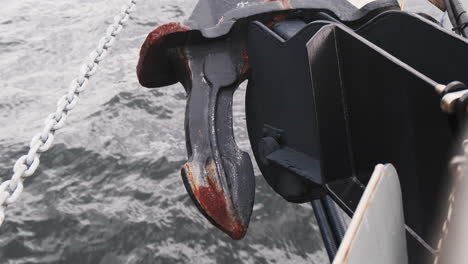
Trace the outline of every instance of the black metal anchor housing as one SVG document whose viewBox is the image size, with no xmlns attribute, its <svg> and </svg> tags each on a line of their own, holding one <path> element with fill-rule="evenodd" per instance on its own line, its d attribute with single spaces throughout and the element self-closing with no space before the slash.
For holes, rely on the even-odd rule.
<svg viewBox="0 0 468 264">
<path fill-rule="evenodd" d="M 247 230 L 254 202 L 255 182 L 250 156 L 236 146 L 232 128 L 232 95 L 243 80 L 249 80 L 246 98 L 247 125 L 252 149 L 263 176 L 276 192 L 290 202 L 301 203 L 331 197 L 351 216 L 375 165 L 379 163 L 392 163 L 398 171 L 402 188 L 406 225 L 415 232 L 407 237 L 411 263 L 420 263 L 430 252 L 420 239 L 432 247 L 436 247 L 430 231 L 437 224 L 438 203 L 446 198 L 446 170 L 459 118 L 464 118 L 468 93 L 464 84 L 468 82 L 468 42 L 440 28 L 432 22 L 419 16 L 399 11 L 397 1 L 377 0 L 359 8 L 344 0 L 328 1 L 291 0 L 287 1 L 230 1 L 200 0 L 189 21 L 164 25 L 151 32 L 142 47 L 137 71 L 140 84 L 150 88 L 181 82 L 188 94 L 185 124 L 188 159 L 182 170 L 182 178 L 188 192 L 199 209 L 212 223 L 235 239 L 243 238 Z M 462 96 L 453 97 L 455 92 Z"/>
<path fill-rule="evenodd" d="M 172 23 L 161 26 L 149 34 L 141 50 L 140 59 L 137 70 L 139 80 L 142 85 L 150 88 L 163 86 L 179 82 L 183 84 L 189 96 L 186 115 L 186 140 L 189 159 L 182 169 L 182 177 L 187 190 L 200 210 L 210 221 L 235 239 L 239 239 L 245 236 L 253 206 L 255 186 L 253 171 L 250 157 L 236 146 L 232 129 L 232 95 L 240 83 L 249 77 L 250 69 L 246 52 L 247 29 L 250 21 L 257 20 L 268 22 L 283 20 L 298 15 L 309 17 L 315 16 L 318 10 L 325 10 L 344 21 L 369 19 L 372 12 L 396 8 L 396 0 L 378 0 L 360 9 L 345 0 L 329 1 L 309 1 L 299 0 L 277 1 L 227 1 L 203 0 L 198 3 L 190 20 L 183 23 Z"/>
<path fill-rule="evenodd" d="M 457 122 L 453 115 L 447 114 L 444 96 L 457 91 L 466 94 L 468 51 L 467 41 L 434 26 L 432 22 L 418 16 L 396 11 L 390 11 L 381 14 L 353 30 L 332 18 L 307 23 L 301 20 L 281 21 L 272 27 L 262 22 L 254 22 L 249 26 L 248 47 L 249 60 L 252 70 L 246 97 L 247 121 L 252 148 L 262 173 L 274 190 L 289 201 L 301 203 L 331 196 L 348 214 L 352 215 L 372 172 L 373 166 L 379 163 L 391 163 L 397 168 L 402 188 L 406 225 L 418 235 L 408 235 L 408 246 L 411 263 L 419 263 L 431 253 L 418 240 L 422 239 L 435 249 L 432 231 L 438 220 L 440 202 L 446 201 L 446 174 Z M 424 32 L 424 38 L 418 37 L 414 32 Z M 453 57 L 461 60 L 454 63 Z M 458 103 L 465 105 L 462 99 Z"/>
</svg>

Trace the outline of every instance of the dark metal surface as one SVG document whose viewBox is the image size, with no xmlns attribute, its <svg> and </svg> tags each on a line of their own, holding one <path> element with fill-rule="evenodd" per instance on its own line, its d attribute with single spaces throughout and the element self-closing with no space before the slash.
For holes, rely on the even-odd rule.
<svg viewBox="0 0 468 264">
<path fill-rule="evenodd" d="M 327 184 L 327 190 L 335 201 L 344 211 L 348 215 L 352 217 L 357 207 L 361 197 L 364 191 L 365 187 L 356 177 L 350 177 L 345 179 L 341 180 L 334 181 Z"/>
<path fill-rule="evenodd" d="M 374 1 L 359 9 L 347 0 L 336 0 L 332 1 L 324 0 L 317 0 L 313 1 L 307 0 L 258 0 L 246 1 L 238 0 L 230 1 L 208 0 L 201 0 L 198 4 L 189 20 L 183 23 L 194 29 L 200 30 L 205 37 L 210 38 L 217 37 L 228 33 L 234 23 L 241 19 L 251 16 L 288 10 L 296 10 L 307 9 L 315 11 L 324 10 L 332 14 L 342 21 L 355 21 L 364 17 L 370 13 L 393 8 L 399 8 L 397 1 L 389 0 L 380 0 Z"/>
<path fill-rule="evenodd" d="M 346 231 L 346 227 L 340 212 L 331 198 L 327 196 L 324 198 L 319 200 L 315 200 L 311 202 L 315 217 L 321 233 L 323 242 L 331 263 L 333 260 L 344 236 Z"/>
<path fill-rule="evenodd" d="M 376 17 L 361 27 L 356 32 L 371 42 L 392 55 L 419 72 L 439 83 L 443 84 L 447 84 L 453 81 L 459 81 L 463 83 L 468 83 L 468 75 L 466 72 L 468 65 L 467 40 L 444 29 L 435 25 L 430 21 L 413 14 L 401 12 L 388 11 Z"/>
<path fill-rule="evenodd" d="M 442 1 L 446 10 L 454 31 L 466 38 L 468 37 L 468 15 L 464 6 L 462 2 L 458 0 L 444 0 L 446 1 Z"/>
<path fill-rule="evenodd" d="M 322 201 L 324 208 L 327 213 L 329 221 L 333 231 L 334 231 L 334 237 L 338 245 L 341 244 L 342 241 L 346 232 L 346 224 L 343 217 L 342 211 L 338 208 L 336 203 L 329 197 L 331 196 L 326 196 Z"/>
<path fill-rule="evenodd" d="M 255 0 L 246 2 L 241 0 L 224 1 L 214 0 L 200 0 L 189 20 L 182 23 L 170 23 L 156 28 L 148 37 L 143 46 L 137 70 L 140 83 L 147 87 L 159 87 L 178 82 L 177 70 L 171 64 L 171 49 L 186 45 L 192 35 L 199 35 L 205 40 L 224 36 L 233 31 L 238 31 L 236 27 L 245 28 L 249 22 L 254 20 L 267 21 L 272 21 L 296 16 L 305 17 L 309 20 L 319 12 L 323 11 L 340 20 L 349 22 L 364 21 L 370 18 L 375 14 L 382 11 L 392 9 L 399 9 L 398 1 L 394 0 L 376 0 L 359 9 L 346 0 L 335 0 L 331 1 L 325 0 Z"/>
<path fill-rule="evenodd" d="M 330 22 L 311 22 L 288 40 L 280 36 L 288 30 L 281 29 L 276 32 L 260 22 L 252 23 L 250 28 L 248 52 L 252 69 L 252 76 L 247 93 L 247 118 L 250 138 L 253 150 L 263 174 L 272 187 L 288 201 L 299 202 L 320 198 L 328 191 L 349 214 L 353 211 L 361 195 L 362 185 L 367 183 L 375 164 L 382 163 L 392 163 L 398 171 L 402 188 L 406 223 L 423 239 L 435 248 L 430 234 L 437 217 L 438 202 L 446 197 L 445 178 L 448 160 L 454 136 L 452 118 L 444 114 L 440 107 L 440 100 L 444 93 L 462 87 L 456 80 L 464 82 L 467 77 L 462 73 L 468 46 L 464 40 L 437 28 L 429 22 L 416 16 L 398 12 L 390 12 L 377 17 L 357 31 L 378 45 L 374 45 L 345 26 Z M 281 132 L 276 141 L 278 146 L 264 158 L 265 153 L 257 151 L 270 126 Z M 415 260 L 426 253 L 410 235 L 409 247 L 414 249 L 415 254 L 410 253 L 410 259 Z M 424 32 L 425 39 L 407 43 L 401 32 L 410 35 L 406 40 L 417 39 L 415 32 Z M 446 91 L 438 92 L 439 82 L 447 86 Z M 454 63 L 453 58 L 462 53 L 461 63 Z M 440 46 L 446 47 L 442 53 L 432 56 Z"/>
<path fill-rule="evenodd" d="M 186 47 L 184 57 L 187 61 L 181 61 L 187 68 L 185 77 L 181 80 L 189 94 L 186 116 L 186 137 L 189 160 L 183 167 L 182 174 L 185 185 L 200 210 L 216 225 L 235 239 L 239 239 L 245 236 L 253 206 L 255 185 L 252 165 L 248 154 L 240 150 L 235 143 L 232 127 L 232 98 L 234 91 L 244 78 L 245 70 L 244 60 L 242 56 L 241 45 L 232 38 L 199 45 Z"/>
<path fill-rule="evenodd" d="M 335 239 L 335 235 L 332 227 L 329 220 L 327 213 L 321 200 L 312 200 L 311 203 L 316 220 L 319 227 L 323 242 L 329 258 L 331 264 L 335 256 L 338 249 L 339 245 Z"/>
<path fill-rule="evenodd" d="M 450 121 L 442 112 L 439 106 L 440 97 L 435 90 L 435 82 L 375 47 L 368 42 L 337 26 L 330 28 L 326 35 L 322 30 L 323 40 L 316 34 L 314 42 L 309 42 L 309 54 L 311 61 L 312 86 L 314 90 L 319 124 L 326 123 L 320 140 L 323 150 L 324 174 L 333 179 L 338 175 L 355 175 L 361 182 L 366 183 L 370 176 L 374 165 L 380 163 L 392 163 L 396 168 L 400 177 L 404 203 L 406 223 L 427 240 L 430 234 L 425 232 L 431 228 L 428 219 L 434 218 L 436 211 L 434 207 L 441 197 L 443 180 L 451 146 L 452 135 Z M 340 102 L 338 108 L 331 105 L 330 101 Z M 341 149 L 343 154 L 329 152 L 330 147 L 334 151 Z M 321 51 L 320 57 L 316 53 L 317 49 Z M 325 59 L 335 63 L 324 63 Z M 337 132 L 342 133 L 346 131 L 345 137 Z M 347 158 L 340 161 L 339 156 Z M 341 137 L 342 143 L 336 140 Z"/>
<path fill-rule="evenodd" d="M 438 202 L 445 194 L 443 189 L 446 164 L 453 136 L 454 120 L 442 113 L 439 104 L 444 92 L 463 88 L 467 78 L 463 73 L 467 62 L 450 63 L 455 54 L 468 54 L 468 44 L 460 38 L 436 28 L 434 24 L 416 16 L 394 11 L 378 15 L 379 11 L 395 8 L 394 1 L 377 1 L 357 10 L 348 3 L 321 1 L 231 1 L 199 1 L 191 20 L 183 24 L 173 23 L 162 26 L 150 33 L 142 48 L 137 71 L 140 83 L 148 87 L 157 87 L 181 81 L 189 96 L 185 121 L 187 148 L 189 159 L 182 169 L 182 177 L 187 190 L 202 213 L 214 224 L 235 239 L 241 239 L 246 233 L 254 201 L 255 183 L 250 157 L 236 146 L 232 129 L 232 95 L 242 81 L 249 79 L 246 102 L 248 130 L 254 154 L 261 171 L 275 191 L 290 202 L 306 202 L 331 196 L 347 213 L 352 214 L 375 165 L 379 163 L 392 163 L 400 174 L 406 222 L 417 234 L 433 246 L 430 234 Z M 336 245 L 343 233 L 329 204 L 325 203 L 322 207 Z M 420 244 L 410 239 L 409 246 L 419 258 Z M 438 91 L 440 84 L 452 84 L 442 92 Z M 425 35 L 425 41 L 416 39 L 414 32 Z M 447 47 L 442 53 L 437 52 L 439 46 Z"/>
<path fill-rule="evenodd" d="M 360 9 L 345 0 L 327 1 L 308 1 L 300 0 L 278 1 L 226 1 L 200 0 L 191 18 L 183 23 L 171 23 L 159 27 L 149 34 L 141 50 L 137 71 L 140 83 L 147 87 L 159 87 L 179 82 L 183 84 L 189 96 L 185 121 L 187 149 L 189 158 L 182 171 L 182 176 L 187 190 L 202 213 L 214 224 L 234 238 L 239 239 L 245 236 L 253 206 L 255 185 L 252 166 L 249 156 L 236 146 L 232 130 L 232 95 L 239 84 L 249 76 L 250 71 L 249 59 L 246 53 L 247 26 L 250 20 L 259 19 L 272 25 L 278 21 L 283 21 L 293 17 L 302 17 L 310 20 L 320 11 L 326 10 L 330 15 L 346 21 L 355 20 L 366 21 L 374 12 L 398 7 L 397 2 L 393 0 L 376 0 Z M 308 158 L 302 161 L 302 172 L 310 169 Z M 287 155 L 302 156 L 299 151 L 283 153 Z M 268 159 L 275 163 L 275 154 Z M 265 146 L 265 151 L 269 151 L 269 146 Z"/>
<path fill-rule="evenodd" d="M 325 193 L 321 187 L 323 182 L 321 177 L 315 177 L 315 182 L 295 173 L 307 167 L 299 164 L 280 170 L 275 166 L 270 166 L 270 162 L 262 162 L 263 158 L 258 151 L 261 145 L 257 144 L 264 136 L 269 127 L 275 127 L 282 132 L 277 140 L 283 152 L 296 153 L 300 156 L 307 157 L 303 163 L 317 164 L 315 172 L 308 172 L 311 174 L 320 175 L 320 166 L 316 154 L 320 153 L 316 123 L 307 121 L 307 114 L 314 111 L 313 93 L 312 89 L 300 89 L 306 85 L 305 81 L 309 79 L 308 60 L 305 48 L 305 44 L 315 32 L 323 26 L 325 22 L 312 23 L 291 38 L 287 42 L 273 31 L 260 22 L 255 22 L 250 26 L 248 51 L 251 65 L 254 70 L 247 89 L 246 104 L 247 122 L 252 149 L 257 158 L 257 162 L 264 176 L 273 189 L 289 201 L 296 202 L 304 202 L 323 197 Z M 284 148 L 286 140 L 289 148 Z M 286 127 L 291 129 L 284 131 Z M 280 162 L 273 162 L 274 165 Z"/>
<path fill-rule="evenodd" d="M 206 217 L 215 225 L 235 239 L 241 239 L 246 233 L 254 203 L 255 183 L 252 164 L 249 155 L 239 149 L 235 143 L 232 126 L 232 97 L 239 84 L 246 79 L 249 70 L 245 55 L 244 40 L 241 29 L 224 38 L 207 40 L 197 33 L 180 35 L 188 29 L 179 24 L 174 23 L 160 27 L 151 33 L 142 48 L 138 69 L 141 84 L 151 87 L 165 85 L 177 81 L 182 83 L 188 94 L 188 98 L 185 122 L 185 129 L 188 157 L 188 162 L 183 166 L 182 177 L 186 188 L 195 204 Z M 185 41 L 184 45 L 171 49 L 165 45 L 180 39 Z M 146 79 L 146 76 L 157 76 L 161 79 Z M 162 44 L 162 37 L 166 42 Z"/>
</svg>

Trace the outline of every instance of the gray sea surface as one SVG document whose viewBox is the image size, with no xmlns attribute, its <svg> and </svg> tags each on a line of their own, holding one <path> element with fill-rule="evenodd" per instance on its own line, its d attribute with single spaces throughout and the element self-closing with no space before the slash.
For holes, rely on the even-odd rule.
<svg viewBox="0 0 468 264">
<path fill-rule="evenodd" d="M 247 236 L 242 241 L 235 241 L 214 227 L 198 212 L 186 192 L 180 176 L 180 169 L 186 158 L 184 130 L 185 92 L 180 84 L 158 89 L 148 89 L 139 85 L 135 70 L 141 45 L 149 32 L 163 23 L 183 20 L 189 16 L 196 2 L 184 0 L 139 1 L 136 10 L 108 56 L 101 64 L 99 71 L 91 80 L 89 90 L 83 93 L 77 106 L 70 115 L 65 128 L 57 133 L 54 147 L 41 157 L 40 170 L 25 182 L 25 190 L 18 202 L 7 210 L 6 221 L 0 230 L 0 263 L 278 263 L 321 263 L 327 260 L 310 206 L 290 204 L 274 193 L 257 170 L 257 186 L 255 206 Z M 80 67 L 126 0 L 32 0 L 10 1 L 0 0 L 0 175 L 8 179 L 15 160 L 26 152 L 31 137 L 42 129 L 44 117 L 55 110 L 56 100 L 67 91 L 69 82 L 77 75 Z M 239 147 L 250 150 L 245 124 L 244 103 L 245 87 L 236 93 L 234 107 L 235 131 Z"/>
<path fill-rule="evenodd" d="M 25 182 L 25 190 L 18 202 L 7 210 L 6 221 L 0 230 L 0 263 L 101 263 L 324 263 L 328 261 L 310 206 L 287 203 L 269 187 L 257 169 L 255 206 L 248 233 L 242 241 L 235 241 L 214 227 L 198 212 L 186 192 L 180 176 L 180 168 L 186 159 L 184 132 L 185 92 L 179 84 L 159 89 L 147 89 L 138 84 L 135 70 L 141 45 L 149 32 L 158 26 L 171 21 L 181 21 L 188 17 L 195 4 L 195 0 L 148 0 L 139 2 L 136 10 L 108 56 L 101 64 L 98 74 L 91 80 L 89 89 L 81 96 L 79 104 L 70 115 L 65 128 L 57 133 L 54 147 L 42 156 L 39 170 Z M 0 0 L 0 175 L 5 179 L 10 177 L 15 160 L 26 153 L 30 138 L 42 129 L 44 117 L 55 110 L 56 100 L 65 93 L 71 80 L 77 75 L 80 67 L 126 0 L 30 0 L 12 1 Z M 245 122 L 244 106 L 245 86 L 236 93 L 234 105 L 235 132 L 238 145 L 246 151 L 250 151 Z"/>
</svg>

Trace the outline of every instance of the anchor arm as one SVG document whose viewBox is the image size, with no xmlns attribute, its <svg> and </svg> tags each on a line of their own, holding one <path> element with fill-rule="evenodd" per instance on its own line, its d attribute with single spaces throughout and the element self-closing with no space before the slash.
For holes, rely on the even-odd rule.
<svg viewBox="0 0 468 264">
<path fill-rule="evenodd" d="M 246 233 L 254 201 L 255 183 L 252 164 L 249 155 L 238 148 L 235 142 L 232 125 L 232 97 L 241 80 L 241 69 L 233 56 L 225 49 L 223 44 L 215 44 L 201 47 L 194 46 L 185 48 L 185 55 L 189 69 L 187 79 L 182 81 L 189 95 L 187 104 L 185 124 L 187 148 L 189 159 L 182 169 L 182 177 L 187 190 L 200 211 L 215 225 L 235 239 L 241 239 Z"/>
</svg>

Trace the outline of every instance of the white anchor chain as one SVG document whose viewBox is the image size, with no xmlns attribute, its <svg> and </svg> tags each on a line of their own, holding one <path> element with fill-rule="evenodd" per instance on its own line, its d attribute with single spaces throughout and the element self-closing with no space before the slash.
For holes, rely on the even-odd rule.
<svg viewBox="0 0 468 264">
<path fill-rule="evenodd" d="M 40 162 L 40 155 L 51 147 L 54 139 L 55 132 L 63 127 L 69 113 L 76 105 L 78 101 L 80 93 L 84 91 L 88 86 L 89 78 L 95 74 L 99 64 L 104 58 L 109 50 L 115 42 L 115 37 L 122 31 L 124 23 L 128 21 L 130 13 L 134 10 L 137 0 L 130 0 L 122 9 L 119 15 L 114 17 L 114 23 L 107 28 L 106 35 L 100 39 L 98 46 L 89 56 L 88 62 L 82 65 L 80 72 L 76 79 L 72 80 L 67 94 L 60 98 L 57 104 L 56 112 L 52 113 L 46 118 L 44 128 L 42 132 L 35 135 L 31 140 L 29 152 L 17 160 L 13 168 L 13 175 L 10 180 L 5 181 L 0 184 L 0 227 L 5 219 L 5 208 L 17 201 L 24 188 L 23 183 L 24 179 L 34 174 Z"/>
</svg>

